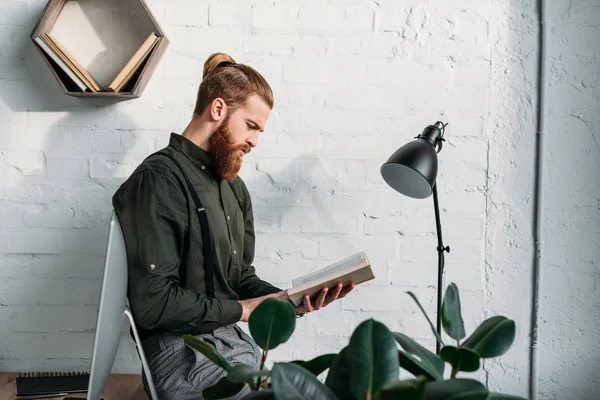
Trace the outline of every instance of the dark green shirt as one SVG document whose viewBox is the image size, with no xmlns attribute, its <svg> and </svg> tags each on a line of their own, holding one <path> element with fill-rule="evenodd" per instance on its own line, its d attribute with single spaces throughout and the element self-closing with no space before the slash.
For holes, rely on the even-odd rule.
<svg viewBox="0 0 600 400">
<path fill-rule="evenodd" d="M 158 332 L 168 332 L 197 334 L 210 332 L 218 327 L 240 321 L 242 307 L 236 300 L 257 297 L 281 290 L 257 277 L 253 265 L 255 237 L 251 199 L 243 180 L 238 177 L 230 183 L 218 176 L 213 156 L 182 136 L 172 133 L 168 146 L 161 151 L 171 154 L 179 162 L 192 183 L 207 213 L 212 239 L 215 298 L 207 297 L 201 228 L 193 201 L 182 174 L 168 157 L 158 155 L 145 159 L 113 196 L 113 205 L 123 231 L 128 259 L 128 297 L 135 321 L 144 338 Z"/>
</svg>

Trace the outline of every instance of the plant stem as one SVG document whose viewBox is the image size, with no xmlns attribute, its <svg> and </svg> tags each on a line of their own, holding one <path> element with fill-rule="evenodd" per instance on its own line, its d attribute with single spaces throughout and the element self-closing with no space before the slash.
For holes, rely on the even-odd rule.
<svg viewBox="0 0 600 400">
<path fill-rule="evenodd" d="M 261 370 L 264 369 L 264 365 L 267 357 L 268 351 L 269 350 L 263 350 L 263 356 L 261 362 L 260 368 Z"/>
<path fill-rule="evenodd" d="M 268 350 L 263 350 L 262 355 L 260 370 L 263 370 L 266 359 L 267 358 Z M 256 389 L 254 390 L 258 391 L 260 387 L 262 378 L 263 377 L 259 376 L 257 378 Z"/>
<path fill-rule="evenodd" d="M 456 364 L 457 365 L 452 365 L 451 379 L 454 379 L 459 371 L 460 370 L 460 366 L 462 361 L 462 357 L 460 352 L 459 351 L 458 360 Z"/>
</svg>

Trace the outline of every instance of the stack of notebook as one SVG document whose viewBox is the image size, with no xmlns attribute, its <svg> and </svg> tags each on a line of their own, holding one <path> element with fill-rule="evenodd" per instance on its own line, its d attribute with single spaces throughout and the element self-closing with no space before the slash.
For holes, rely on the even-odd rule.
<svg viewBox="0 0 600 400">
<path fill-rule="evenodd" d="M 20 398 L 33 398 L 72 393 L 82 393 L 87 391 L 89 378 L 89 374 L 77 372 L 63 373 L 56 373 L 29 373 L 23 374 L 16 378 L 16 396 Z"/>
<path fill-rule="evenodd" d="M 118 92 L 128 85 L 135 76 L 139 76 L 136 72 L 140 69 L 152 52 L 159 40 L 159 36 L 156 33 L 152 32 L 125 65 L 109 85 L 105 88 L 100 87 L 90 74 L 86 70 L 65 48 L 56 38 L 47 33 L 43 33 L 33 39 L 40 47 L 79 88 L 83 92 L 96 92 L 105 91 Z"/>
</svg>

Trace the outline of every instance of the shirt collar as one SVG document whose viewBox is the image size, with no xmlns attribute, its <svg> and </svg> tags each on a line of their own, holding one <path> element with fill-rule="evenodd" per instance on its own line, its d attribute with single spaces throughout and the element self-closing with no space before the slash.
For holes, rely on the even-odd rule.
<svg viewBox="0 0 600 400">
<path fill-rule="evenodd" d="M 191 160 L 195 165 L 204 170 L 206 169 L 214 175 L 217 176 L 216 163 L 213 154 L 206 151 L 188 139 L 181 135 L 176 133 L 171 133 L 169 145 L 179 150 Z"/>
</svg>

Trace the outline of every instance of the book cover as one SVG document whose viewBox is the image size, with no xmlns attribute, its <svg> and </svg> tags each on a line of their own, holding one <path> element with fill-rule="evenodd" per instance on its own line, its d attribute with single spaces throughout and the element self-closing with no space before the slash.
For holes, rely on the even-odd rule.
<svg viewBox="0 0 600 400">
<path fill-rule="evenodd" d="M 94 93 L 102 90 L 97 83 L 87 71 L 66 49 L 59 41 L 48 34 L 44 33 L 41 36 L 45 43 L 49 45 L 57 54 L 78 76 Z"/>
<path fill-rule="evenodd" d="M 297 306 L 303 304 L 303 297 L 308 294 L 313 301 L 320 291 L 325 287 L 331 289 L 341 282 L 345 287 L 352 283 L 357 285 L 376 278 L 373 273 L 367 256 L 365 252 L 359 252 L 335 263 L 306 275 L 296 278 L 292 282 L 292 288 L 288 289 L 288 294 L 291 301 Z"/>
<path fill-rule="evenodd" d="M 109 89 L 118 92 L 125 85 L 142 63 L 149 55 L 156 44 L 159 38 L 153 31 L 134 54 L 119 73 L 109 85 Z"/>
<path fill-rule="evenodd" d="M 52 48 L 45 43 L 40 36 L 34 38 L 35 43 L 39 45 L 42 50 L 52 59 L 83 92 L 91 90 L 87 86 L 69 67 L 52 49 Z"/>
</svg>

